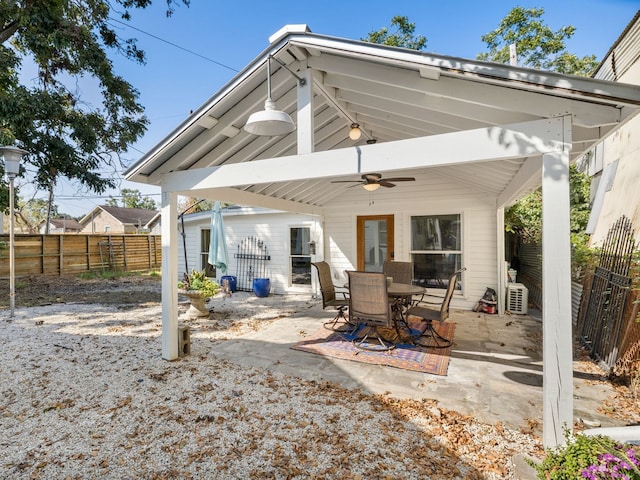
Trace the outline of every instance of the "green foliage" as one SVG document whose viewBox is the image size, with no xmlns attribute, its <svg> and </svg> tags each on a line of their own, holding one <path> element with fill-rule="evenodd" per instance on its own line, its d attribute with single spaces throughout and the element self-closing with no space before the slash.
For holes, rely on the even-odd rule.
<svg viewBox="0 0 640 480">
<path fill-rule="evenodd" d="M 582 282 L 586 273 L 594 268 L 597 263 L 600 252 L 600 250 L 596 248 L 592 248 L 588 246 L 589 239 L 589 235 L 585 233 L 579 233 L 571 232 L 571 276 L 573 281 Z"/>
<path fill-rule="evenodd" d="M 200 291 L 203 297 L 211 297 L 218 293 L 220 287 L 218 283 L 207 277 L 204 270 L 192 270 L 187 276 L 186 272 L 182 281 L 178 282 L 178 288 L 186 290 L 196 290 Z"/>
<path fill-rule="evenodd" d="M 586 470 L 591 466 L 600 464 L 600 456 L 609 454 L 618 458 L 626 457 L 623 449 L 612 439 L 604 435 L 589 436 L 580 434 L 572 435 L 569 431 L 565 431 L 565 444 L 555 449 L 548 449 L 544 460 L 539 464 L 530 463 L 532 467 L 536 469 L 538 478 L 544 480 L 574 480 L 582 477 L 582 472 Z M 635 475 L 627 478 L 640 478 Z M 615 478 L 607 476 L 601 478 Z"/>
<path fill-rule="evenodd" d="M 588 247 L 589 236 L 585 232 L 590 213 L 590 179 L 587 175 L 579 171 L 575 165 L 570 165 L 569 170 L 570 194 L 570 226 L 572 249 L 572 280 L 581 281 L 588 268 L 594 265 L 598 252 Z M 523 198 L 505 211 L 505 230 L 519 236 L 524 243 L 540 243 L 542 236 L 542 189 L 538 189 Z"/>
<path fill-rule="evenodd" d="M 510 63 L 509 45 L 515 44 L 518 61 L 518 65 L 539 69 L 547 70 L 565 74 L 572 74 L 584 76 L 591 76 L 598 64 L 595 55 L 589 55 L 581 58 L 567 51 L 565 42 L 575 34 L 575 27 L 569 25 L 554 31 L 541 20 L 545 10 L 541 8 L 533 8 L 529 9 L 519 6 L 512 9 L 502 21 L 497 29 L 482 36 L 482 41 L 487 44 L 488 52 L 479 54 L 476 58 L 502 63 Z"/>
<path fill-rule="evenodd" d="M 144 63 L 144 53 L 136 47 L 135 39 L 122 39 L 110 25 L 110 17 L 131 18 L 131 9 L 143 9 L 151 4 L 153 0 L 59 0 L 23 2 L 0 0 L 0 145 L 18 145 L 31 153 L 24 160 L 36 170 L 35 183 L 39 188 L 48 190 L 61 175 L 99 193 L 116 186 L 112 178 L 103 178 L 100 172 L 106 165 L 117 170 L 119 156 L 146 131 L 148 121 L 138 100 L 139 94 L 134 87 L 114 72 L 106 51 L 114 51 L 140 63 Z M 79 85 L 89 82 L 99 91 L 99 105 L 92 105 L 82 98 Z M 35 64 L 37 76 L 30 84 L 20 84 L 20 72 L 24 63 Z M 179 0 L 167 0 L 167 16 L 173 11 Z M 190 0 L 181 0 L 187 6 Z"/>
<path fill-rule="evenodd" d="M 98 279 L 111 279 L 124 277 L 136 275 L 136 273 L 132 272 L 117 270 L 106 270 L 102 271 L 89 271 L 78 275 L 79 279 L 87 280 Z"/>
<path fill-rule="evenodd" d="M 107 201 L 107 205 L 116 207 L 121 206 L 125 208 L 135 208 L 151 210 L 155 210 L 157 207 L 156 202 L 148 196 L 143 197 L 139 190 L 135 189 L 121 189 L 121 205 L 118 204 L 118 200 L 112 197 Z"/>
<path fill-rule="evenodd" d="M 33 198 L 28 200 L 19 200 L 17 204 L 15 212 L 17 217 L 16 223 L 26 228 L 29 232 L 33 233 L 37 232 L 40 223 L 47 219 L 48 205 L 48 201 L 40 198 Z M 51 217 L 55 219 L 58 215 L 58 207 L 55 205 L 51 205 Z"/>
<path fill-rule="evenodd" d="M 542 195 L 541 189 L 537 189 L 526 196 L 505 211 L 505 228 L 507 232 L 511 232 L 516 234 L 521 238 L 524 243 L 538 243 L 541 241 Z"/>
<path fill-rule="evenodd" d="M 416 50 L 423 50 L 426 48 L 427 38 L 421 35 L 415 36 L 415 24 L 410 22 L 406 16 L 394 16 L 391 20 L 391 27 L 384 27 L 379 30 L 370 32 L 367 38 L 361 38 L 361 40 L 373 43 L 391 46 L 401 47 Z"/>
</svg>

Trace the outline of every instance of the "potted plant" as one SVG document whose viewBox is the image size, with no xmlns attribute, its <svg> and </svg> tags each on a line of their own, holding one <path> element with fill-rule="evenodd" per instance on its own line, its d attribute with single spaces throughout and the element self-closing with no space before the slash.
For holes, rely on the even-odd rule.
<svg viewBox="0 0 640 480">
<path fill-rule="evenodd" d="M 205 317 L 209 315 L 209 311 L 206 307 L 205 303 L 207 299 L 218 293 L 220 287 L 218 283 L 207 277 L 204 270 L 192 270 L 189 274 L 185 273 L 182 281 L 178 282 L 179 293 L 189 298 L 191 305 L 189 309 L 185 314 L 187 318 Z"/>
</svg>

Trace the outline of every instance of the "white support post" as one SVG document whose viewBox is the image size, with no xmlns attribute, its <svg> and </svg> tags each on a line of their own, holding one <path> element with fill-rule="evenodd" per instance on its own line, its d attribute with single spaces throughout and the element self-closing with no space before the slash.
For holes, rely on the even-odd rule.
<svg viewBox="0 0 640 480">
<path fill-rule="evenodd" d="M 542 216 L 543 322 L 543 443 L 545 448 L 552 448 L 564 443 L 564 429 L 573 430 L 573 384 L 572 337 L 570 266 L 570 220 L 569 197 L 569 151 L 564 151 L 544 154 L 542 161 L 542 191 L 543 195 Z"/>
<path fill-rule="evenodd" d="M 300 154 L 312 153 L 314 150 L 314 122 L 313 99 L 313 83 L 310 69 L 303 70 L 303 81 L 298 83 L 297 94 L 297 116 L 296 120 L 297 124 L 297 153 Z"/>
<path fill-rule="evenodd" d="M 162 357 L 166 360 L 175 360 L 179 357 L 178 338 L 178 320 L 177 291 L 178 272 L 177 261 L 178 230 L 177 207 L 177 194 L 163 190 L 161 196 L 162 268 Z"/>
<path fill-rule="evenodd" d="M 499 277 L 498 285 L 497 300 L 498 301 L 497 310 L 500 315 L 504 314 L 505 308 L 505 297 L 507 284 L 505 272 L 505 233 L 504 208 L 502 207 L 497 209 L 497 216 L 496 220 L 497 230 L 497 269 Z"/>
</svg>

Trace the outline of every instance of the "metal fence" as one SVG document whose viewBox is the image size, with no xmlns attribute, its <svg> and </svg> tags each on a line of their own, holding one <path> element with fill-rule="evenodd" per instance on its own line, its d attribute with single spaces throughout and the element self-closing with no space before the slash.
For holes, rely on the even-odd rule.
<svg viewBox="0 0 640 480">
<path fill-rule="evenodd" d="M 243 291 L 253 291 L 253 280 L 256 278 L 263 278 L 267 277 L 267 262 L 271 260 L 267 247 L 262 240 L 256 237 L 247 237 L 238 244 L 237 253 L 234 254 L 237 264 L 237 289 Z"/>
<path fill-rule="evenodd" d="M 627 298 L 631 285 L 631 279 L 629 273 L 635 247 L 635 240 L 633 236 L 632 224 L 629 218 L 622 216 L 611 228 L 603 245 L 599 259 L 599 265 L 595 268 L 588 294 L 588 300 L 581 331 L 581 340 L 584 346 L 589 350 L 591 357 L 600 361 L 608 368 L 613 367 L 618 356 L 622 331 L 624 327 L 624 315 Z"/>
</svg>

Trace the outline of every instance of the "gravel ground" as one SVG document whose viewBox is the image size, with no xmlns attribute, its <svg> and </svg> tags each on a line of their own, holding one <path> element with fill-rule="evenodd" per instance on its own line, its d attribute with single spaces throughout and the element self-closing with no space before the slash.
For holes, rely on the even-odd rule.
<svg viewBox="0 0 640 480">
<path fill-rule="evenodd" d="M 496 425 L 486 425 L 441 407 L 434 401 L 399 401 L 388 395 L 375 396 L 325 383 L 313 382 L 255 369 L 248 369 L 216 358 L 215 345 L 318 304 L 308 296 L 271 296 L 263 299 L 238 291 L 231 298 L 220 295 L 207 305 L 213 310 L 209 318 L 192 320 L 192 354 L 170 363 L 161 359 L 161 307 L 156 302 L 119 304 L 61 303 L 19 309 L 12 323 L 3 315 L 0 342 L 3 359 L 0 369 L 0 417 L 2 458 L 0 478 L 25 479 L 190 479 L 309 479 L 493 479 L 514 478 L 510 460 L 515 453 L 541 455 L 540 439 Z"/>
</svg>

